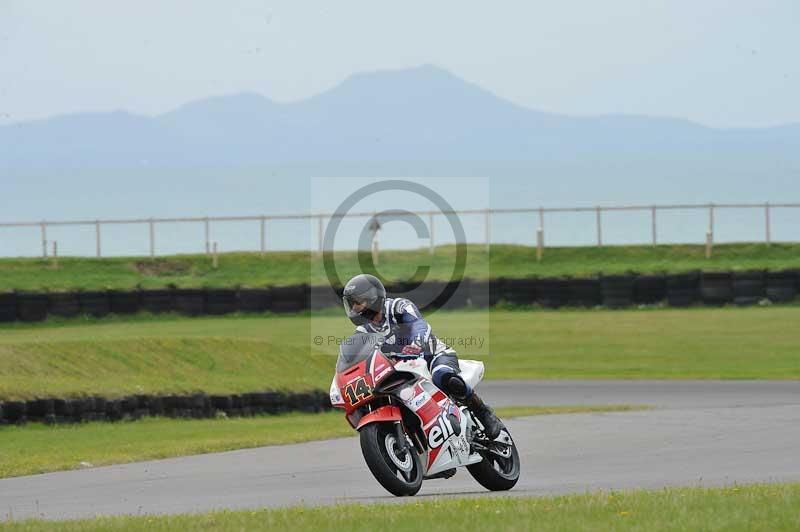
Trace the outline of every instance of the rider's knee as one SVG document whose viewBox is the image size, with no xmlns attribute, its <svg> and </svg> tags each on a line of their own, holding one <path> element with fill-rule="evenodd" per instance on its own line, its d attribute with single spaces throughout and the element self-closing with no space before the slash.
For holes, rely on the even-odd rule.
<svg viewBox="0 0 800 532">
<path fill-rule="evenodd" d="M 433 367 L 432 380 L 435 385 L 440 389 L 444 389 L 445 376 L 450 376 L 456 373 L 452 368 L 446 366 Z"/>
<path fill-rule="evenodd" d="M 472 394 L 472 390 L 468 384 L 452 368 L 448 368 L 437 372 L 433 377 L 434 384 L 446 393 L 459 400 L 468 400 Z"/>
</svg>

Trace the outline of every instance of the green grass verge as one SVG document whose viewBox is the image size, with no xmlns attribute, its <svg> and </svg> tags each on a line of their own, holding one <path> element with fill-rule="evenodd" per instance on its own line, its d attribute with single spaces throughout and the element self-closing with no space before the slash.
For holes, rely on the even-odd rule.
<svg viewBox="0 0 800 532">
<path fill-rule="evenodd" d="M 8 325 L 0 328 L 0 400 L 96 394 L 112 397 L 141 393 L 188 393 L 194 391 L 225 394 L 268 389 L 298 390 L 329 387 L 338 348 L 327 338 L 347 336 L 353 331 L 348 321 L 338 314 L 313 316 L 235 316 L 208 318 L 162 317 Z M 665 309 L 642 311 L 574 310 L 550 311 L 441 311 L 429 316 L 434 332 L 442 337 L 474 340 L 472 345 L 453 344 L 461 357 L 484 360 L 487 379 L 573 378 L 752 379 L 800 379 L 800 357 L 796 356 L 800 339 L 800 306 L 786 307 Z M 312 343 L 315 336 L 323 337 L 323 346 Z"/>
<path fill-rule="evenodd" d="M 800 483 L 734 486 L 718 488 L 667 488 L 660 490 L 607 491 L 576 495 L 539 497 L 448 498 L 416 501 L 405 504 L 355 504 L 307 508 L 244 510 L 168 516 L 102 517 L 88 520 L 51 522 L 36 520 L 8 524 L 9 530 L 22 531 L 54 530 L 73 531 L 104 530 L 218 530 L 369 531 L 377 529 L 399 531 L 462 531 L 466 530 L 551 531 L 595 531 L 600 530 L 657 532 L 662 531 L 795 531 L 800 529 Z"/>
<path fill-rule="evenodd" d="M 0 478 L 89 467 L 80 463 L 97 466 L 263 446 L 294 443 L 351 436 L 356 434 L 346 421 L 341 410 L 319 414 L 292 414 L 246 418 L 195 420 L 148 418 L 133 422 L 103 423 L 51 426 L 40 424 L 0 427 Z M 505 419 L 525 416 L 587 412 L 614 412 L 646 409 L 639 406 L 607 406 L 508 407 L 497 409 L 498 415 Z"/>
<path fill-rule="evenodd" d="M 263 255 L 256 253 L 227 253 L 220 256 L 218 269 L 214 269 L 207 255 L 181 255 L 155 258 L 60 258 L 58 266 L 41 259 L 0 259 L 0 291 L 17 290 L 131 289 L 136 287 L 155 288 L 173 285 L 180 287 L 247 287 L 309 283 L 315 285 L 328 284 L 320 257 L 309 252 L 271 252 Z M 546 276 L 591 276 L 601 272 L 606 274 L 628 272 L 680 272 L 699 269 L 708 270 L 787 269 L 800 267 L 800 244 L 727 244 L 716 246 L 712 259 L 706 259 L 704 246 L 688 245 L 579 247 L 547 247 L 542 263 L 536 261 L 535 247 L 493 244 L 489 254 L 482 245 L 469 245 L 465 275 L 472 278 Z M 412 277 L 420 265 L 430 265 L 429 280 L 449 280 L 453 269 L 455 246 L 440 246 L 432 258 L 427 249 L 388 251 L 381 252 L 379 272 L 389 280 L 404 280 Z M 343 279 L 362 272 L 356 252 L 336 254 L 337 270 Z"/>
</svg>

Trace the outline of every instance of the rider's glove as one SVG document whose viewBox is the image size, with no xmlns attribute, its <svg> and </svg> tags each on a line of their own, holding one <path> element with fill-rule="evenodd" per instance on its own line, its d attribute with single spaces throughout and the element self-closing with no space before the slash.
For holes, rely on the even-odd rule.
<svg viewBox="0 0 800 532">
<path fill-rule="evenodd" d="M 422 353 L 423 349 L 422 347 L 415 344 L 411 344 L 403 347 L 402 352 L 403 355 L 418 356 Z"/>
</svg>

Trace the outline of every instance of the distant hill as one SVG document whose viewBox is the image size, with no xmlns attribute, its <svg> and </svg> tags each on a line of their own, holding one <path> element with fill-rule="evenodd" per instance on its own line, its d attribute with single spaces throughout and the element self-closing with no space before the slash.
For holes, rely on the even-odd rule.
<svg viewBox="0 0 800 532">
<path fill-rule="evenodd" d="M 547 163 L 581 160 L 615 161 L 631 159 L 731 161 L 733 171 L 744 161 L 763 161 L 796 171 L 800 164 L 800 124 L 758 129 L 713 129 L 684 120 L 635 116 L 574 117 L 541 112 L 515 105 L 431 65 L 406 70 L 356 74 L 327 92 L 299 102 L 279 104 L 257 94 L 245 93 L 215 97 L 193 102 L 154 118 L 122 112 L 74 114 L 0 127 L 0 169 L 134 167 L 144 164 L 172 167 L 223 166 L 235 165 L 430 161 L 489 161 Z"/>
</svg>

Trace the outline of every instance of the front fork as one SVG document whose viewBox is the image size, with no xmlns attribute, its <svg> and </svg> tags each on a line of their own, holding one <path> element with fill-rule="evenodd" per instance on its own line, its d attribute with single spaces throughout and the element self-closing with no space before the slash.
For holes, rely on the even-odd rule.
<svg viewBox="0 0 800 532">
<path fill-rule="evenodd" d="M 395 421 L 396 437 L 397 444 L 400 450 L 404 453 L 408 451 L 410 447 L 409 443 L 402 425 L 402 421 Z"/>
</svg>

